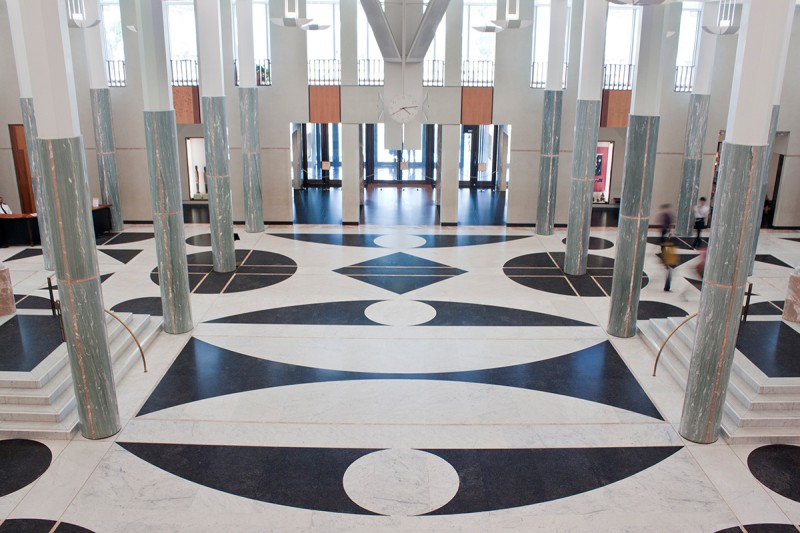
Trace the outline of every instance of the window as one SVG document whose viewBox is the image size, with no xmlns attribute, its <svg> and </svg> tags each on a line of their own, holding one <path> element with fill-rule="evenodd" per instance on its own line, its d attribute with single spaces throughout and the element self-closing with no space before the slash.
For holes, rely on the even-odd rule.
<svg viewBox="0 0 800 533">
<path fill-rule="evenodd" d="M 195 16 L 193 2 L 184 0 L 170 0 L 165 3 L 165 11 L 172 80 L 173 85 L 199 85 L 197 61 L 198 54 L 197 50 Z"/>
<path fill-rule="evenodd" d="M 425 55 L 423 67 L 423 86 L 444 86 L 444 80 L 445 57 L 446 39 L 446 13 L 442 18 L 437 28 L 432 42 Z"/>
<path fill-rule="evenodd" d="M 308 75 L 310 84 L 337 85 L 341 83 L 340 52 L 340 25 L 339 18 L 340 14 L 338 0 L 317 0 L 307 2 L 306 11 L 306 16 L 313 20 L 314 24 L 330 26 L 323 30 L 317 30 L 307 31 Z"/>
<path fill-rule="evenodd" d="M 110 87 L 126 86 L 125 58 L 119 5 L 118 0 L 103 0 L 99 6 L 101 25 L 101 31 L 106 61 L 106 76 Z"/>
<path fill-rule="evenodd" d="M 544 88 L 546 83 L 550 30 L 550 0 L 537 0 L 534 9 L 534 17 L 531 83 L 531 88 Z M 567 22 L 565 36 L 565 56 L 562 87 L 566 88 L 567 74 L 567 59 L 569 55 L 571 7 L 571 5 L 567 12 Z"/>
<path fill-rule="evenodd" d="M 465 0 L 464 5 L 462 40 L 462 55 L 463 59 L 462 72 L 462 85 L 491 86 L 494 82 L 494 65 L 496 38 L 494 33 L 477 31 L 472 27 L 490 24 L 490 21 L 496 19 L 497 6 L 495 2 L 484 0 Z"/>
<path fill-rule="evenodd" d="M 358 85 L 383 85 L 384 81 L 384 65 L 381 52 L 379 48 L 372 29 L 367 20 L 366 15 L 360 2 L 357 2 L 357 34 L 358 38 L 357 47 L 358 69 Z"/>
<path fill-rule="evenodd" d="M 628 6 L 609 5 L 606 32 L 603 89 L 632 90 L 633 72 L 637 42 L 639 19 L 639 8 Z"/>
<path fill-rule="evenodd" d="M 683 2 L 675 74 L 675 83 L 674 88 L 676 92 L 691 92 L 692 88 L 693 75 L 699 41 L 702 6 L 701 2 Z"/>
</svg>

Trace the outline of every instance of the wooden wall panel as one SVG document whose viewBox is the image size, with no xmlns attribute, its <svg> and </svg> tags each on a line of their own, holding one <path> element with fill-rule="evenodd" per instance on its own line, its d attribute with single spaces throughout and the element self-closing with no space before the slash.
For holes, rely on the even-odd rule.
<svg viewBox="0 0 800 533">
<path fill-rule="evenodd" d="M 628 116 L 630 112 L 632 90 L 604 90 L 602 98 L 601 117 L 600 126 L 612 128 L 626 128 L 628 124 Z"/>
<path fill-rule="evenodd" d="M 173 102 L 176 115 L 176 122 L 179 124 L 201 124 L 201 112 L 199 90 L 199 86 L 173 86 Z"/>
<path fill-rule="evenodd" d="M 22 213 L 33 213 L 37 211 L 33 192 L 31 170 L 23 124 L 8 124 L 10 137 L 12 154 L 14 162 L 17 181 L 18 191 Z M 10 195 L 6 192 L 6 199 Z"/>
<path fill-rule="evenodd" d="M 465 125 L 485 125 L 492 124 L 493 112 L 493 87 L 462 87 L 461 112 L 461 123 Z"/>
<path fill-rule="evenodd" d="M 341 122 L 341 101 L 340 86 L 334 86 L 312 85 L 308 87 L 309 91 L 309 122 L 314 123 L 337 123 Z"/>
</svg>

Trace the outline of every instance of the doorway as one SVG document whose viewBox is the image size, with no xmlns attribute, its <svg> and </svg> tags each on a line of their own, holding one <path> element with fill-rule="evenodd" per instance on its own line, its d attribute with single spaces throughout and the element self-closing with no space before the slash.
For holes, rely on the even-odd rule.
<svg viewBox="0 0 800 533">
<path fill-rule="evenodd" d="M 497 189 L 498 181 L 498 164 L 499 160 L 498 151 L 502 143 L 500 143 L 500 126 L 494 125 L 463 125 L 461 133 L 461 144 L 459 160 L 459 187 L 474 189 Z"/>
<path fill-rule="evenodd" d="M 15 169 L 18 193 L 22 213 L 36 213 L 36 209 L 32 185 L 31 169 L 27 145 L 24 128 L 23 124 L 8 124 L 12 153 Z"/>
<path fill-rule="evenodd" d="M 341 187 L 341 123 L 310 123 L 301 125 L 303 133 L 303 145 L 302 149 L 303 159 L 303 178 L 301 182 L 301 188 L 316 187 L 328 188 L 333 187 Z"/>
</svg>

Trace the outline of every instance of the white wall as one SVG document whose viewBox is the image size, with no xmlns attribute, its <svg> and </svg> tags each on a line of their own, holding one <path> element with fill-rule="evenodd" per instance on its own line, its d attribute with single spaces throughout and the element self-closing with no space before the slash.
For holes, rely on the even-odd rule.
<svg viewBox="0 0 800 533">
<path fill-rule="evenodd" d="M 262 165 L 265 217 L 269 221 L 288 222 L 292 220 L 290 153 L 290 123 L 308 122 L 308 103 L 305 31 L 271 25 L 273 86 L 259 88 Z M 531 28 L 497 33 L 497 61 L 494 106 L 494 123 L 511 125 L 511 180 L 508 223 L 532 223 L 535 219 L 543 90 L 529 88 Z M 124 30 L 128 86 L 111 90 L 123 215 L 126 220 L 150 220 L 151 216 L 142 112 L 142 97 L 135 34 Z M 673 66 L 665 64 L 653 205 L 677 202 L 689 95 L 672 92 Z M 800 127 L 800 69 L 787 68 L 778 130 L 792 133 L 787 142 L 781 192 L 775 209 L 776 226 L 800 226 Z M 578 79 L 582 0 L 573 0 L 568 84 L 563 103 L 561 152 L 555 223 L 565 224 L 567 219 L 576 91 Z M 709 195 L 719 130 L 724 130 L 736 47 L 736 36 L 720 38 L 717 50 L 700 194 Z M 238 93 L 233 77 L 231 11 L 230 0 L 222 0 L 223 47 L 235 220 L 244 220 L 239 124 Z M 0 86 L 0 124 L 21 124 L 18 89 L 5 2 L 0 2 L 0 63 L 5 83 Z M 86 145 L 87 163 L 93 196 L 99 196 L 87 79 L 80 30 L 71 30 L 81 127 Z M 342 120 L 346 123 L 377 122 L 379 87 L 343 86 L 342 91 Z M 429 123 L 456 124 L 460 121 L 460 87 L 427 88 Z M 15 175 L 6 126 L 0 136 L 0 190 L 13 209 L 19 209 Z M 612 197 L 620 195 L 625 147 L 625 130 L 601 129 L 599 140 L 616 142 L 612 168 Z M 188 172 L 185 156 L 185 137 L 203 136 L 201 125 L 179 126 L 183 196 L 188 199 Z M 787 64 L 800 65 L 800 16 L 797 12 Z M 121 0 L 122 25 L 135 24 L 132 0 Z M 279 17 L 283 2 L 270 2 L 271 15 Z M 524 2 L 525 16 L 530 18 L 531 3 Z"/>
</svg>

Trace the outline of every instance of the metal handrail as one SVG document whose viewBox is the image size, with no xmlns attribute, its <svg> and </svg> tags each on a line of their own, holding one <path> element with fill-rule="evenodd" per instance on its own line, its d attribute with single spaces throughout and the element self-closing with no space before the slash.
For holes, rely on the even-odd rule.
<svg viewBox="0 0 800 533">
<path fill-rule="evenodd" d="M 111 316 L 121 324 L 130 334 L 133 338 L 140 352 L 142 360 L 145 374 L 147 372 L 147 365 L 144 351 L 138 339 L 134 333 L 127 324 L 126 324 L 115 314 L 108 309 L 104 309 L 104 312 Z"/>
<path fill-rule="evenodd" d="M 658 363 L 662 352 L 668 342 L 673 335 L 684 325 L 700 314 L 696 312 L 685 319 L 677 326 L 676 326 L 663 342 L 657 354 L 655 361 L 652 375 L 655 377 Z"/>
</svg>

